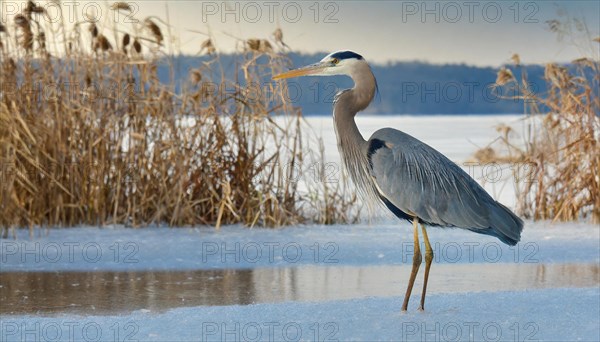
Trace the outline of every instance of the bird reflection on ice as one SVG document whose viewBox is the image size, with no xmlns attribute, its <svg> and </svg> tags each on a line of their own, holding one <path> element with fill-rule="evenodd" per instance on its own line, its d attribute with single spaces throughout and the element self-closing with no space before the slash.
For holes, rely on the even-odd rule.
<svg viewBox="0 0 600 342">
<path fill-rule="evenodd" d="M 143 310 L 159 311 L 180 307 L 267 303 L 290 301 L 324 301 L 371 297 L 398 297 L 399 303 L 408 279 L 407 265 L 401 266 L 338 266 L 328 267 L 308 266 L 288 268 L 272 268 L 177 271 L 91 272 L 0 272 L 0 314 L 53 313 L 107 314 Z M 430 278 L 429 290 L 431 294 L 488 291 L 515 291 L 529 289 L 573 287 L 593 287 L 599 285 L 600 265 L 594 264 L 435 264 L 436 271 L 435 276 Z"/>
</svg>

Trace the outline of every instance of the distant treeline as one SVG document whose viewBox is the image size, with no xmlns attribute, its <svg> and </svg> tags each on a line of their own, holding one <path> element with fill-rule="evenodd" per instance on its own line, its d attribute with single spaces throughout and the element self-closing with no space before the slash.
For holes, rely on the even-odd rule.
<svg viewBox="0 0 600 342">
<path fill-rule="evenodd" d="M 373 114 L 504 114 L 522 113 L 524 108 L 522 101 L 502 98 L 517 95 L 503 93 L 501 88 L 493 89 L 498 69 L 487 67 L 478 67 L 461 64 L 438 65 L 415 61 L 371 65 L 377 79 L 379 93 L 366 112 Z M 289 80 L 291 101 L 302 109 L 305 115 L 330 114 L 334 95 L 341 89 L 352 87 L 352 82 L 348 77 L 309 77 Z M 160 80 L 168 84 L 171 77 L 184 83 L 188 79 L 190 71 L 212 58 L 208 56 L 197 57 L 187 56 L 178 56 L 173 61 L 174 68 L 172 76 L 166 62 L 159 72 Z M 525 67 L 528 77 L 530 89 L 537 93 L 542 92 L 547 88 L 543 79 L 544 67 L 537 65 L 530 65 Z M 297 67 L 313 63 L 324 57 L 328 53 L 308 54 L 289 53 L 290 67 Z M 240 71 L 239 59 L 232 55 L 220 55 L 222 69 L 228 79 L 233 79 L 235 70 Z M 213 68 L 212 80 L 219 78 L 220 68 Z M 513 68 L 517 80 L 521 78 L 519 68 Z M 265 83 L 273 81 L 264 78 Z"/>
</svg>

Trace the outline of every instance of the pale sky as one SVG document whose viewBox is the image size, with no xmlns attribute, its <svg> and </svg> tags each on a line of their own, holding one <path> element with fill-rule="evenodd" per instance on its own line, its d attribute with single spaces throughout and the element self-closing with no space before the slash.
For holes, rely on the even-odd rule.
<svg viewBox="0 0 600 342">
<path fill-rule="evenodd" d="M 600 35 L 600 1 L 318 1 L 177 1 L 128 1 L 136 11 L 135 17 L 141 20 L 150 15 L 163 18 L 171 24 L 171 30 L 179 38 L 174 42 L 173 50 L 195 55 L 200 49 L 200 44 L 210 34 L 219 50 L 225 52 L 236 50 L 236 39 L 263 38 L 273 39 L 271 33 L 279 26 L 283 30 L 284 40 L 295 52 L 329 52 L 344 49 L 354 50 L 372 62 L 405 61 L 419 60 L 436 63 L 462 63 L 481 66 L 497 66 L 508 61 L 512 53 L 519 53 L 523 63 L 567 62 L 584 55 L 599 59 L 600 44 L 589 40 Z M 117 17 L 108 8 L 114 1 L 62 0 L 63 5 L 70 8 L 64 15 L 71 22 L 79 21 L 86 12 L 101 11 L 101 20 L 122 23 L 129 19 L 124 14 Z M 567 21 L 570 17 L 575 40 L 580 44 L 573 44 L 571 38 L 560 39 L 548 29 L 547 21 L 553 19 Z M 0 0 L 3 22 L 10 16 L 16 6 L 23 6 L 25 1 Z M 572 19 L 584 19 L 590 34 L 576 30 L 583 28 Z M 131 27 L 129 23 L 121 27 Z"/>
</svg>

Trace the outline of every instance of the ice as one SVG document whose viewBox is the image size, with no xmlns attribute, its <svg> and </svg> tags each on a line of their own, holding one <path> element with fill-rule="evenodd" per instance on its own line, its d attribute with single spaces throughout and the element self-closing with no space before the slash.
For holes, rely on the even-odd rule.
<svg viewBox="0 0 600 342">
<path fill-rule="evenodd" d="M 213 228 L 146 228 L 142 229 L 82 227 L 67 229 L 54 229 L 30 239 L 26 230 L 18 231 L 18 240 L 0 240 L 1 272 L 15 271 L 174 270 L 227 268 L 288 267 L 307 265 L 392 265 L 412 262 L 412 226 L 407 222 L 393 220 L 377 224 L 337 225 L 325 226 L 311 225 L 276 229 L 262 228 L 249 229 L 241 226 L 226 226 L 217 231 Z M 505 245 L 495 238 L 460 229 L 428 228 L 429 235 L 438 263 L 526 262 L 552 263 L 600 262 L 600 230 L 596 225 L 577 223 L 527 222 L 519 244 L 513 248 Z"/>
<path fill-rule="evenodd" d="M 396 297 L 359 299 L 305 303 L 290 302 L 274 304 L 266 304 L 180 308 L 158 313 L 141 310 L 125 315 L 99 316 L 82 316 L 64 315 L 56 317 L 23 316 L 3 318 L 0 340 L 5 341 L 21 341 L 26 328 L 28 340 L 44 340 L 174 341 L 347 341 L 542 341 L 599 341 L 599 323 L 600 291 L 597 287 L 586 289 L 559 289 L 511 292 L 447 294 L 428 296 L 426 312 L 416 311 L 416 296 L 405 314 L 399 310 L 402 298 Z"/>
</svg>

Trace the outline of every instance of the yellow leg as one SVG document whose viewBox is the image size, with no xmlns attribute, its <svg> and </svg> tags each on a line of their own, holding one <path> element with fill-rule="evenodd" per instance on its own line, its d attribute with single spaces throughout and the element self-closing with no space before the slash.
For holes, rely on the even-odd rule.
<svg viewBox="0 0 600 342">
<path fill-rule="evenodd" d="M 412 270 L 402 307 L 402 311 L 406 311 L 411 293 L 418 271 L 420 265 L 422 261 L 422 258 L 420 250 L 418 235 L 418 218 L 415 217 L 413 220 L 414 234 L 414 250 Z"/>
<path fill-rule="evenodd" d="M 425 258 L 425 262 L 426 262 L 425 266 L 424 281 L 421 299 L 419 310 L 422 311 L 424 310 L 424 305 L 428 280 L 429 273 L 431 264 L 434 256 L 433 251 L 430 244 L 426 230 L 423 224 L 421 226 L 425 244 L 426 249 Z"/>
</svg>

